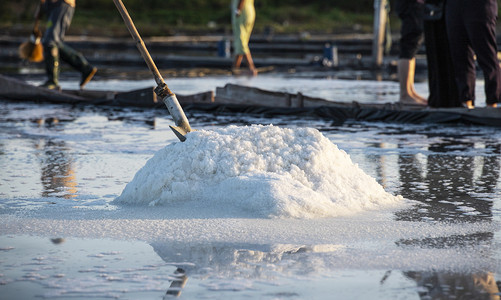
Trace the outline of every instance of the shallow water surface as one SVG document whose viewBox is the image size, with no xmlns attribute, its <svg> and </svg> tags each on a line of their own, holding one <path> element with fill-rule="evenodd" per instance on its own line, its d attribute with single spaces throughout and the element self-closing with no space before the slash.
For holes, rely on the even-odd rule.
<svg viewBox="0 0 501 300">
<path fill-rule="evenodd" d="M 156 207 L 117 205 L 111 203 L 144 164 L 159 150 L 176 140 L 168 126 L 173 123 L 165 109 L 149 110 L 46 105 L 0 101 L 0 260 L 0 299 L 63 298 L 87 299 L 91 298 L 150 299 L 176 297 L 182 283 L 180 298 L 193 299 L 205 298 L 314 299 L 336 298 L 417 299 L 432 295 L 444 297 L 486 298 L 499 292 L 496 282 L 501 275 L 499 233 L 501 188 L 501 134 L 497 128 L 455 125 L 417 125 L 353 122 L 334 124 L 328 120 L 288 117 L 274 118 L 246 115 L 217 115 L 187 112 L 192 128 L 211 130 L 233 125 L 266 124 L 292 128 L 314 127 L 346 153 L 363 171 L 374 178 L 390 193 L 413 201 L 399 210 L 374 210 L 341 217 L 308 219 L 275 219 L 259 218 L 241 211 L 190 202 Z M 192 81 L 193 89 L 212 82 Z M 124 83 L 108 83 L 108 88 L 112 89 Z M 339 82 L 320 82 L 318 88 Z M 291 81 L 290 85 L 298 86 L 305 83 Z M 189 79 L 181 83 L 189 90 Z M 381 83 L 395 91 L 395 85 Z"/>
</svg>

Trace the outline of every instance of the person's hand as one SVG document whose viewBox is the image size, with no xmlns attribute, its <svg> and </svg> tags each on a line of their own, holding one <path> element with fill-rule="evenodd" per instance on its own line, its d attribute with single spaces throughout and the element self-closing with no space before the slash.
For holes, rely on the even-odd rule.
<svg viewBox="0 0 501 300">
<path fill-rule="evenodd" d="M 237 8 L 236 10 L 235 8 L 235 14 L 238 18 L 241 14 L 241 10 Z"/>
</svg>

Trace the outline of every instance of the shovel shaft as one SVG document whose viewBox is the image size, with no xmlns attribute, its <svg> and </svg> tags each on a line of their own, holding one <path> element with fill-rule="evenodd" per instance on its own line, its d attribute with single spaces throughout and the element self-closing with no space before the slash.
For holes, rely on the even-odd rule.
<svg viewBox="0 0 501 300">
<path fill-rule="evenodd" d="M 176 95 L 168 88 L 149 53 L 135 26 L 122 1 L 120 0 L 113 0 L 134 40 L 138 49 L 153 75 L 157 84 L 157 88 L 155 89 L 155 93 L 162 98 L 170 113 L 177 127 L 170 126 L 178 138 L 184 142 L 186 133 L 191 132 L 192 130 L 182 108 L 177 99 Z"/>
<path fill-rule="evenodd" d="M 131 18 L 126 8 L 121 0 L 113 0 L 123 19 L 139 50 L 148 67 L 153 74 L 153 75 L 157 84 L 158 85 L 166 84 L 165 83 L 153 60 L 150 55 Z M 169 89 L 169 94 L 172 94 Z"/>
</svg>

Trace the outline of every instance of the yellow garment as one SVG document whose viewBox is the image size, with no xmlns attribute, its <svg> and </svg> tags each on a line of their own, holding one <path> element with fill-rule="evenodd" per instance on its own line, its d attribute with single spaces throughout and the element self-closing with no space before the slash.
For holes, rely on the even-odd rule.
<svg viewBox="0 0 501 300">
<path fill-rule="evenodd" d="M 234 37 L 233 41 L 234 51 L 235 55 L 243 55 L 250 52 L 248 45 L 250 38 L 254 25 L 255 19 L 255 15 L 254 0 L 244 0 L 244 4 L 242 8 L 240 16 L 236 17 L 235 11 L 240 1 L 241 0 L 232 0 L 232 17 L 233 37 Z"/>
<path fill-rule="evenodd" d="M 76 5 L 76 0 L 64 0 L 66 3 L 73 7 L 77 6 Z"/>
</svg>

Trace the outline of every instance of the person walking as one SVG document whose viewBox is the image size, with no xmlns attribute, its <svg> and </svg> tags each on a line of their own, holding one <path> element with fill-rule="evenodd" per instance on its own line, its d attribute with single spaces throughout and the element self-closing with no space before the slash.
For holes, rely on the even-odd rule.
<svg viewBox="0 0 501 300">
<path fill-rule="evenodd" d="M 497 55 L 496 28 L 498 5 L 496 0 L 451 0 L 446 2 L 446 24 L 448 37 L 450 45 L 450 53 L 452 58 L 456 80 L 458 87 L 459 97 L 464 106 L 470 108 L 474 108 L 475 104 L 475 92 L 476 70 L 474 56 L 476 55 L 478 64 L 484 73 L 486 103 L 488 107 L 497 107 L 499 101 L 501 96 L 501 76 L 499 62 Z"/>
<path fill-rule="evenodd" d="M 424 5 L 423 0 L 398 0 L 396 3 L 396 11 L 398 16 L 401 20 L 401 27 L 400 48 L 399 59 L 397 65 L 397 74 L 400 87 L 400 94 L 399 101 L 404 104 L 408 104 L 427 105 L 427 100 L 415 91 L 414 82 L 416 63 L 415 57 L 417 52 L 423 41 L 423 13 Z"/>
<path fill-rule="evenodd" d="M 235 57 L 233 68 L 237 70 L 240 68 L 244 56 L 247 61 L 250 72 L 253 76 L 257 76 L 257 70 L 254 64 L 248 44 L 254 26 L 255 18 L 255 13 L 254 0 L 232 0 L 231 6 L 232 10 L 233 45 Z"/>
<path fill-rule="evenodd" d="M 46 72 L 48 79 L 42 86 L 51 89 L 60 90 L 59 82 L 60 60 L 66 62 L 81 73 L 80 90 L 90 81 L 98 69 L 90 65 L 83 55 L 64 43 L 65 34 L 71 23 L 74 14 L 75 6 L 75 0 L 40 0 L 40 4 L 35 17 L 39 18 L 45 13 L 48 21 L 46 30 L 43 36 L 42 42 L 44 50 L 44 56 Z"/>
</svg>

